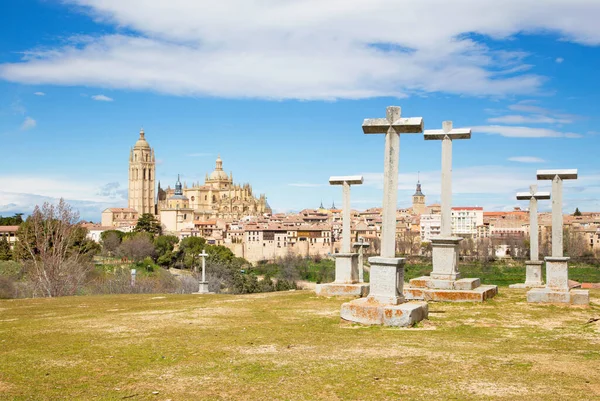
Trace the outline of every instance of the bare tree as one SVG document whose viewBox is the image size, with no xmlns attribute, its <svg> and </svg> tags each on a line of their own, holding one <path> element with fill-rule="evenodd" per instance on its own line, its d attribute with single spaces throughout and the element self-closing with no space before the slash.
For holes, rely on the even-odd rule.
<svg viewBox="0 0 600 401">
<path fill-rule="evenodd" d="M 87 230 L 79 225 L 79 214 L 70 207 L 62 198 L 56 206 L 46 202 L 40 207 L 36 206 L 33 212 L 21 226 L 18 231 L 17 256 L 24 262 L 26 271 L 35 287 L 35 293 L 50 297 L 75 294 L 84 283 L 87 275 L 92 267 L 90 254 L 86 250 L 86 237 Z"/>
<path fill-rule="evenodd" d="M 110 256 L 111 256 L 116 252 L 118 248 L 121 243 L 121 238 L 114 232 L 109 232 L 102 241 L 102 247 L 104 252 Z"/>
<path fill-rule="evenodd" d="M 586 243 L 585 238 L 583 233 L 574 230 L 570 230 L 566 229 L 564 232 L 564 245 L 565 251 L 569 257 L 577 259 L 586 256 L 586 254 L 592 254 L 592 251 Z"/>
<path fill-rule="evenodd" d="M 153 242 L 150 236 L 146 233 L 138 233 L 132 237 L 124 240 L 118 250 L 118 254 L 137 262 L 141 261 L 147 257 L 151 257 L 155 255 L 155 250 Z"/>
</svg>

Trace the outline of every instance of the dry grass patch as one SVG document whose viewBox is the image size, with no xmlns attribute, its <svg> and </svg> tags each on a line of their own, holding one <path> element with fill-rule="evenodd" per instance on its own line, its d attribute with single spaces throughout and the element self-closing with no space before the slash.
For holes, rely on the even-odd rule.
<svg viewBox="0 0 600 401">
<path fill-rule="evenodd" d="M 586 324 L 591 317 L 600 317 L 600 290 L 592 291 L 592 305 L 587 308 L 526 304 L 524 291 L 501 289 L 500 297 L 484 304 L 430 303 L 430 319 L 410 328 L 367 327 L 339 321 L 339 309 L 343 299 L 318 298 L 308 291 L 245 295 L 127 295 L 0 301 L 0 399 L 29 400 L 79 399 L 226 400 L 429 400 L 433 399 L 506 400 L 521 398 L 586 400 L 600 398 L 600 322 Z"/>
</svg>

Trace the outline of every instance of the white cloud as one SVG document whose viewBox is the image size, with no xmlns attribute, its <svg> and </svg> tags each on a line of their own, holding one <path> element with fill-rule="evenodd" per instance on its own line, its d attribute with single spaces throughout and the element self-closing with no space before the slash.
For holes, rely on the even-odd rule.
<svg viewBox="0 0 600 401">
<path fill-rule="evenodd" d="M 564 58 L 560 57 L 559 57 L 555 59 L 555 62 L 559 64 L 561 64 L 564 60 Z"/>
<path fill-rule="evenodd" d="M 529 123 L 536 124 L 568 124 L 574 122 L 570 119 L 566 118 L 555 118 L 543 115 L 531 115 L 527 116 L 523 115 L 507 115 L 503 116 L 490 118 L 487 121 L 491 123 L 512 124 L 525 124 Z"/>
<path fill-rule="evenodd" d="M 511 161 L 523 163 L 543 163 L 546 161 L 545 160 L 538 157 L 528 156 L 518 156 L 514 157 L 507 158 L 509 159 L 507 160 Z"/>
<path fill-rule="evenodd" d="M 537 105 L 538 101 L 534 100 L 522 100 L 515 104 L 508 106 L 509 110 L 530 113 L 536 113 L 534 114 L 544 115 L 551 114 L 551 110 L 542 107 Z"/>
<path fill-rule="evenodd" d="M 91 96 L 92 99 L 97 101 L 110 102 L 114 101 L 114 99 L 109 97 L 102 94 L 97 95 Z"/>
<path fill-rule="evenodd" d="M 34 95 L 39 96 L 44 96 L 47 95 L 43 92 L 35 92 Z"/>
<path fill-rule="evenodd" d="M 106 183 L 91 182 L 87 180 L 83 181 L 74 180 L 73 177 L 58 177 L 37 175 L 33 176 L 21 175 L 5 175 L 0 177 L 0 212 L 19 212 L 30 213 L 36 205 L 40 205 L 45 202 L 55 202 L 62 197 L 81 212 L 81 217 L 90 220 L 99 221 L 101 211 L 108 207 L 125 207 L 127 203 L 127 189 L 122 187 L 118 182 Z"/>
<path fill-rule="evenodd" d="M 582 135 L 570 132 L 562 132 L 550 129 L 542 128 L 536 128 L 520 126 L 511 126 L 492 125 L 488 126 L 480 126 L 472 127 L 472 131 L 475 133 L 479 132 L 483 133 L 500 135 L 505 137 L 518 138 L 546 138 L 550 137 L 559 138 L 561 137 L 566 138 L 581 138 Z"/>
<path fill-rule="evenodd" d="M 22 124 L 21 125 L 20 129 L 24 131 L 29 130 L 35 128 L 37 124 L 36 120 L 30 117 L 26 117 Z"/>
<path fill-rule="evenodd" d="M 404 96 L 411 93 L 440 92 L 474 95 L 495 95 L 536 93 L 545 79 L 529 72 L 525 53 L 491 50 L 474 33 L 502 41 L 514 35 L 552 32 L 567 40 L 586 45 L 600 45 L 600 32 L 596 28 L 600 5 L 597 0 L 551 0 L 541 10 L 535 0 L 505 0 L 499 8 L 494 2 L 475 0 L 460 0 L 449 2 L 418 0 L 399 2 L 395 0 L 322 0 L 317 5 L 311 0 L 252 2 L 245 0 L 214 1 L 174 0 L 167 2 L 160 0 L 66 0 L 81 7 L 99 21 L 128 29 L 133 34 L 73 38 L 67 46 L 25 52 L 23 62 L 0 64 L 0 77 L 14 82 L 93 86 L 155 91 L 177 95 L 201 95 L 225 97 L 294 98 L 303 99 L 365 98 L 379 96 Z"/>
</svg>

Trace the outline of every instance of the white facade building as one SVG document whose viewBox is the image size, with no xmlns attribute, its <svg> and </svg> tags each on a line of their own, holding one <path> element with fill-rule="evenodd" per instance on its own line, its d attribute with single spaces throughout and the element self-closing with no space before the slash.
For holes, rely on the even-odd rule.
<svg viewBox="0 0 600 401">
<path fill-rule="evenodd" d="M 469 237 L 477 237 L 477 228 L 479 225 L 483 225 L 483 207 L 454 207 L 452 210 L 452 234 L 456 236 Z"/>
<path fill-rule="evenodd" d="M 456 207 L 452 209 L 451 223 L 452 225 L 452 235 L 464 237 L 477 237 L 478 227 L 483 225 L 483 207 Z M 428 242 L 433 238 L 441 235 L 441 214 L 437 213 L 435 214 L 423 214 L 420 218 L 420 234 L 422 242 Z"/>
<path fill-rule="evenodd" d="M 441 232 L 441 214 L 422 214 L 420 217 L 420 236 L 422 242 L 430 242 L 431 238 L 439 236 Z"/>
</svg>

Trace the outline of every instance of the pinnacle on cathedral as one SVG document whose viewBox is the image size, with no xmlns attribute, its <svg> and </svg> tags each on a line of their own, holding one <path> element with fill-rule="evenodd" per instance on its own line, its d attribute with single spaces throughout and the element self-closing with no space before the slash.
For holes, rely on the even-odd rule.
<svg viewBox="0 0 600 401">
<path fill-rule="evenodd" d="M 178 173 L 177 183 L 176 181 L 175 188 L 175 195 L 183 195 L 182 186 L 181 182 L 180 181 L 180 176 Z"/>
<path fill-rule="evenodd" d="M 416 186 L 416 191 L 414 195 L 412 196 L 425 196 L 422 192 L 421 188 L 421 184 L 419 180 Z"/>
</svg>

